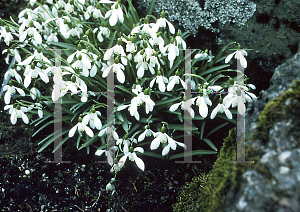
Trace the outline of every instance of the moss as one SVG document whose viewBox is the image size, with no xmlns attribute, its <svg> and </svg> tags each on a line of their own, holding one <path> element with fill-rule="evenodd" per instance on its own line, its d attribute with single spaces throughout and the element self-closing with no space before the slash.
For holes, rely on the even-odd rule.
<svg viewBox="0 0 300 212">
<path fill-rule="evenodd" d="M 255 170 L 269 181 L 275 180 L 266 164 L 259 162 L 262 154 L 260 150 L 253 149 L 251 143 L 254 139 L 259 139 L 264 142 L 268 142 L 268 130 L 278 121 L 286 118 L 287 117 L 300 117 L 300 81 L 294 80 L 294 84 L 291 87 L 291 91 L 286 91 L 281 95 L 269 102 L 260 114 L 257 128 L 250 140 L 250 144 L 245 151 L 245 157 L 247 161 L 255 160 L 256 164 L 236 164 L 228 163 L 228 161 L 236 160 L 236 132 L 235 128 L 229 131 L 228 137 L 224 140 L 224 144 L 220 151 L 218 158 L 214 165 L 213 170 L 201 178 L 195 178 L 181 193 L 178 198 L 178 202 L 173 207 L 174 211 L 206 211 L 210 212 L 223 211 L 226 198 L 233 198 L 233 194 L 237 193 L 239 189 L 240 181 L 244 180 L 241 175 L 251 168 Z M 300 128 L 287 133 L 289 133 L 295 138 L 299 136 Z M 300 125 L 300 119 L 294 119 L 294 125 L 296 129 Z M 285 104 L 287 100 L 290 100 L 289 104 Z M 300 144 L 296 147 L 299 148 Z"/>
</svg>

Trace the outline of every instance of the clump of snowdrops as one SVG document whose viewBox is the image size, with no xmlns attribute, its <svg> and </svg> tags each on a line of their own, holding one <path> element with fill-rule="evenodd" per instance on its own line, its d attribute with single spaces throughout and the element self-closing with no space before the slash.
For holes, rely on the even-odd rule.
<svg viewBox="0 0 300 212">
<path fill-rule="evenodd" d="M 204 121 L 211 110 L 211 120 L 225 112 L 227 122 L 232 118 L 233 108 L 237 106 L 237 92 L 244 91 L 243 102 L 250 101 L 256 96 L 249 92 L 249 87 L 255 89 L 254 85 L 237 84 L 236 78 L 229 77 L 221 73 L 238 70 L 225 69 L 229 64 L 215 66 L 221 61 L 228 63 L 233 56 L 241 61 L 242 66 L 246 68 L 246 52 L 240 49 L 226 57 L 221 57 L 225 49 L 233 43 L 228 44 L 215 58 L 210 51 L 191 50 L 191 81 L 185 81 L 185 52 L 187 48 L 184 39 L 188 36 L 187 32 L 176 31 L 173 25 L 166 18 L 163 10 L 159 18 L 151 15 L 154 0 L 150 6 L 145 17 L 140 19 L 130 0 L 113 2 L 106 0 L 97 1 L 91 0 L 71 0 L 67 2 L 60 0 L 54 2 L 50 0 L 38 2 L 31 0 L 26 8 L 18 14 L 19 20 L 1 20 L 0 38 L 4 38 L 7 48 L 2 53 L 7 55 L 6 60 L 7 64 L 14 56 L 16 61 L 6 75 L 12 76 L 9 84 L 4 87 L 5 110 L 10 114 L 11 123 L 15 124 L 19 117 L 26 124 L 42 125 L 34 135 L 53 123 L 55 102 L 62 101 L 62 142 L 52 151 L 54 152 L 65 142 L 71 138 L 77 138 L 77 149 L 87 148 L 88 153 L 92 147 L 97 155 L 112 155 L 112 161 L 108 161 L 114 176 L 105 189 L 115 194 L 114 182 L 119 171 L 130 161 L 134 161 L 139 169 L 145 171 L 145 164 L 143 160 L 147 156 L 170 160 L 184 156 L 179 152 L 187 148 L 183 140 L 183 111 L 188 109 L 193 121 L 192 131 L 194 136 L 208 143 L 214 153 L 218 150 L 208 138 L 212 131 L 203 136 L 204 124 L 199 131 L 194 123 Z M 107 107 L 109 74 L 114 74 L 114 123 L 108 123 Z M 54 132 L 40 142 L 42 146 L 39 151 L 41 151 L 54 142 Z M 186 102 L 185 92 L 188 88 L 197 92 Z M 59 87 L 60 96 L 54 91 L 60 74 L 61 80 Z M 213 92 L 223 92 L 228 88 L 228 94 L 213 94 Z M 61 62 L 60 73 L 54 62 Z M 55 49 L 61 49 L 61 55 L 55 55 Z M 212 132 L 214 132 L 224 126 L 224 122 Z M 144 151 L 150 145 L 151 151 Z M 202 65 L 196 67 L 196 63 Z"/>
</svg>

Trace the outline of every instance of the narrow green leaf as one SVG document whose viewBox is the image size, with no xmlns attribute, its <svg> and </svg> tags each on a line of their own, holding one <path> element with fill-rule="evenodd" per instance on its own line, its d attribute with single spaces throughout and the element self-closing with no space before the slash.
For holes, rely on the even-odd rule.
<svg viewBox="0 0 300 212">
<path fill-rule="evenodd" d="M 43 129 L 49 125 L 55 122 L 54 121 L 53 119 L 52 121 L 48 122 L 38 129 L 32 136 L 33 137 Z"/>
<path fill-rule="evenodd" d="M 221 65 L 216 67 L 210 68 L 211 69 L 204 71 L 206 72 L 201 73 L 202 76 L 208 74 L 222 69 L 231 65 L 227 64 L 224 64 L 226 65 Z"/>
<path fill-rule="evenodd" d="M 125 89 L 127 88 L 121 85 L 115 85 L 115 87 L 120 89 L 121 90 L 123 95 L 125 94 L 123 93 L 124 91 L 131 95 L 133 95 L 133 93 L 127 89 Z M 117 93 L 121 91 L 115 91 Z"/>
<path fill-rule="evenodd" d="M 77 150 L 81 150 L 83 148 L 88 147 L 92 144 L 99 138 L 97 134 L 95 135 L 93 136 L 95 137 L 90 138 L 89 136 L 88 139 L 83 145 L 82 143 L 81 147 Z"/>
<path fill-rule="evenodd" d="M 63 145 L 69 138 L 67 135 L 59 144 L 59 146 L 58 144 L 52 152 L 53 154 L 56 150 L 57 152 L 57 149 Z"/>
<path fill-rule="evenodd" d="M 224 123 L 218 126 L 213 129 L 205 136 L 206 138 L 216 131 L 225 126 L 229 123 L 227 122 L 228 123 Z"/>
<path fill-rule="evenodd" d="M 209 139 L 205 138 L 201 140 L 205 141 L 213 150 L 217 151 L 217 148 L 216 147 Z"/>
<path fill-rule="evenodd" d="M 203 155 L 210 154 L 214 154 L 218 153 L 216 151 L 206 150 L 195 150 L 193 151 L 180 153 L 173 155 L 170 156 L 169 160 L 180 158 L 188 157 L 196 155 Z"/>
<path fill-rule="evenodd" d="M 141 153 L 141 155 L 146 155 L 147 156 L 154 157 L 162 159 L 166 159 L 161 155 L 153 152 L 143 152 L 145 153 Z"/>
<path fill-rule="evenodd" d="M 67 49 L 76 51 L 77 49 L 75 45 L 74 44 L 59 42 L 48 42 L 46 43 L 61 47 L 67 50 Z"/>
<path fill-rule="evenodd" d="M 113 42 L 114 42 L 117 31 L 115 31 L 114 34 L 113 34 L 111 39 L 107 47 L 107 49 L 110 49 L 112 46 Z"/>
<path fill-rule="evenodd" d="M 39 145 L 48 139 L 50 139 L 38 150 L 38 154 L 39 153 L 47 147 L 52 143 L 53 143 L 55 139 L 57 136 L 55 138 L 54 133 L 55 132 L 53 132 L 44 139 L 38 143 Z M 69 132 L 69 129 L 67 129 L 63 131 L 62 134 L 63 135 Z"/>
<path fill-rule="evenodd" d="M 206 122 L 202 122 L 201 128 L 201 132 L 200 139 L 202 140 L 205 126 Z"/>
<path fill-rule="evenodd" d="M 174 129 L 182 131 L 184 131 L 184 125 L 170 124 L 169 125 L 169 129 L 173 129 L 172 130 Z M 192 131 L 196 131 L 199 129 L 197 127 L 193 127 L 192 125 Z"/>
<path fill-rule="evenodd" d="M 176 115 L 179 117 L 177 118 L 181 121 L 179 122 L 183 122 L 183 119 L 181 113 Z"/>
<path fill-rule="evenodd" d="M 201 79 L 205 82 L 207 81 L 202 77 L 198 75 L 192 74 L 183 74 L 184 76 L 187 75 L 193 76 Z"/>
<path fill-rule="evenodd" d="M 123 122 L 124 120 L 122 116 L 121 112 L 115 112 L 115 114 L 120 121 Z"/>
<path fill-rule="evenodd" d="M 79 134 L 79 136 L 77 138 L 77 143 L 76 147 L 78 150 L 80 142 L 82 136 Z"/>
<path fill-rule="evenodd" d="M 157 101 L 155 104 L 155 106 L 165 105 L 164 106 L 170 103 L 178 103 L 175 101 L 181 99 L 181 97 L 173 97 L 175 98 L 170 98 L 163 100 Z"/>
<path fill-rule="evenodd" d="M 147 11 L 147 15 L 152 15 L 152 12 L 155 4 L 155 0 L 152 0 L 149 6 Z"/>
</svg>

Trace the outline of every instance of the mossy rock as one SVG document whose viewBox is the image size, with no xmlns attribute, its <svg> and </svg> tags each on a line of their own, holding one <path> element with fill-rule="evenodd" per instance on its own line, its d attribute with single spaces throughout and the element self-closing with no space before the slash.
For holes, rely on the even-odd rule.
<svg viewBox="0 0 300 212">
<path fill-rule="evenodd" d="M 224 141 L 223 147 L 221 149 L 218 158 L 214 164 L 213 169 L 206 175 L 195 177 L 191 183 L 187 183 L 187 185 L 182 191 L 178 198 L 178 202 L 173 205 L 173 211 L 201 211 L 214 212 L 223 211 L 227 207 L 225 203 L 230 201 L 238 191 L 240 188 L 240 182 L 243 181 L 242 174 L 251 169 L 255 170 L 270 182 L 275 179 L 265 164 L 260 162 L 262 151 L 253 148 L 252 143 L 255 139 L 259 139 L 264 143 L 268 141 L 269 129 L 274 126 L 276 122 L 286 118 L 287 117 L 300 117 L 300 81 L 294 80 L 290 90 L 287 90 L 278 97 L 269 102 L 261 113 L 260 112 L 257 128 L 250 138 L 250 145 L 246 147 L 245 156 L 245 161 L 254 161 L 254 164 L 250 164 L 228 163 L 228 161 L 236 161 L 236 129 L 234 128 L 229 131 L 229 135 Z M 300 125 L 300 119 L 293 119 L 295 128 Z M 300 129 L 296 129 L 290 134 L 299 133 Z M 295 148 L 300 148 L 300 143 L 299 145 Z"/>
</svg>

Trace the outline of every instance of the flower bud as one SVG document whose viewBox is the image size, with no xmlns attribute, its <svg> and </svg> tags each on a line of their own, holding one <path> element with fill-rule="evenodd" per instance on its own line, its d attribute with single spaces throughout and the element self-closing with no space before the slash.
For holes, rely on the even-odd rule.
<svg viewBox="0 0 300 212">
<path fill-rule="evenodd" d="M 219 104 L 222 104 L 223 102 L 223 100 L 220 96 L 219 100 Z"/>
<path fill-rule="evenodd" d="M 34 26 L 32 19 L 29 23 L 29 27 L 34 27 Z"/>
<path fill-rule="evenodd" d="M 118 9 L 118 2 L 115 6 L 115 9 Z"/>
<path fill-rule="evenodd" d="M 157 71 L 157 75 L 160 76 L 161 76 L 161 72 L 159 71 Z"/>
<path fill-rule="evenodd" d="M 237 49 L 241 49 L 241 47 L 239 43 Z"/>
<path fill-rule="evenodd" d="M 164 9 L 161 13 L 161 18 L 165 18 L 165 14 Z"/>
<path fill-rule="evenodd" d="M 208 53 L 208 49 L 206 49 L 204 53 Z"/>
<path fill-rule="evenodd" d="M 158 57 L 159 53 L 157 52 L 155 52 L 154 56 L 157 57 Z"/>
<path fill-rule="evenodd" d="M 11 69 L 15 69 L 15 65 L 13 63 L 11 66 Z"/>
<path fill-rule="evenodd" d="M 132 42 L 134 42 L 134 38 L 135 39 L 132 35 L 130 38 L 131 43 Z"/>
<path fill-rule="evenodd" d="M 145 51 L 143 48 L 140 53 L 140 55 L 143 55 Z"/>
<path fill-rule="evenodd" d="M 149 22 L 148 16 L 147 15 L 144 19 L 144 24 L 148 24 Z"/>
<path fill-rule="evenodd" d="M 207 85 L 205 83 L 203 86 L 203 89 L 206 89 L 207 87 Z"/>
<path fill-rule="evenodd" d="M 95 108 L 93 107 L 90 111 L 91 113 L 95 113 Z"/>
<path fill-rule="evenodd" d="M 101 7 L 100 3 L 98 2 L 96 6 L 96 9 L 100 9 Z"/>
<path fill-rule="evenodd" d="M 170 43 L 173 44 L 174 42 L 174 38 L 172 36 Z"/>
<path fill-rule="evenodd" d="M 76 76 L 73 75 L 71 79 L 71 80 L 74 84 L 76 81 Z"/>
<path fill-rule="evenodd" d="M 82 56 L 81 53 L 78 57 L 78 60 L 81 61 L 82 60 Z"/>
<path fill-rule="evenodd" d="M 13 84 L 11 80 L 10 79 L 9 83 L 10 88 Z"/>
<path fill-rule="evenodd" d="M 148 88 L 144 90 L 144 95 L 149 95 L 150 93 L 150 88 Z"/>
<path fill-rule="evenodd" d="M 124 139 L 125 140 L 129 139 L 128 138 L 128 134 L 125 134 Z"/>
<path fill-rule="evenodd" d="M 34 70 L 35 68 L 35 64 L 33 63 L 31 63 L 31 69 Z"/>
<path fill-rule="evenodd" d="M 40 46 L 37 48 L 37 52 L 40 53 L 41 53 L 42 50 Z"/>
<path fill-rule="evenodd" d="M 166 131 L 165 126 L 164 128 L 164 124 L 161 129 L 161 133 L 165 133 Z"/>
<path fill-rule="evenodd" d="M 67 24 L 67 20 L 65 18 L 64 20 L 64 24 Z"/>
<path fill-rule="evenodd" d="M 30 3 L 28 3 L 27 6 L 28 9 L 32 8 L 31 7 Z"/>
<path fill-rule="evenodd" d="M 116 158 L 118 157 L 114 158 L 114 163 L 117 164 L 118 162 L 118 158 Z"/>
<path fill-rule="evenodd" d="M 114 59 L 114 63 L 117 64 L 119 63 L 119 58 L 118 57 Z"/>
<path fill-rule="evenodd" d="M 61 18 L 62 17 L 62 13 L 63 13 L 60 9 L 58 12 L 58 17 Z"/>
<path fill-rule="evenodd" d="M 80 116 L 78 119 L 79 124 L 80 123 L 82 122 L 82 118 Z"/>
<path fill-rule="evenodd" d="M 135 83 L 136 83 L 137 86 L 139 83 L 139 82 L 137 78 Z"/>
<path fill-rule="evenodd" d="M 80 43 L 79 43 L 77 47 L 77 50 L 80 51 L 82 50 L 82 47 Z"/>
<path fill-rule="evenodd" d="M 70 0 L 70 5 L 74 5 L 74 0 Z"/>
<path fill-rule="evenodd" d="M 17 103 L 14 103 L 13 106 L 13 108 L 17 108 Z"/>
<path fill-rule="evenodd" d="M 143 43 L 144 48 L 147 48 L 148 46 L 147 42 L 145 40 Z"/>
<path fill-rule="evenodd" d="M 118 45 L 121 45 L 122 43 L 122 39 L 120 37 L 117 42 Z"/>
<path fill-rule="evenodd" d="M 110 181 L 110 184 L 114 184 L 114 181 Z"/>
<path fill-rule="evenodd" d="M 133 153 L 134 149 L 132 146 L 129 148 L 129 152 Z"/>
<path fill-rule="evenodd" d="M 234 79 L 230 77 L 229 78 L 229 83 L 232 85 L 234 85 Z"/>
<path fill-rule="evenodd" d="M 86 36 L 89 36 L 89 31 L 88 29 L 85 33 Z"/>
<path fill-rule="evenodd" d="M 21 105 L 17 104 L 17 110 L 20 110 L 20 106 Z"/>
<path fill-rule="evenodd" d="M 28 19 L 28 16 L 27 11 L 24 15 L 24 18 L 27 19 Z"/>
<path fill-rule="evenodd" d="M 180 71 L 176 70 L 175 75 L 178 76 L 179 76 L 179 72 Z"/>
<path fill-rule="evenodd" d="M 180 30 L 178 30 L 177 35 L 178 36 L 180 36 L 181 32 L 180 34 Z"/>
</svg>

